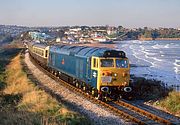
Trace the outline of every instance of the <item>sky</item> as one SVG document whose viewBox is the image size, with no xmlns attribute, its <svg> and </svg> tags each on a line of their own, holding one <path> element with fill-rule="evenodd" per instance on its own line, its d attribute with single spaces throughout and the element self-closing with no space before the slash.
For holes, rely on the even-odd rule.
<svg viewBox="0 0 180 125">
<path fill-rule="evenodd" d="M 155 28 L 161 27 L 174 28 L 180 28 L 180 0 L 0 0 L 0 24 L 12 25 L 29 26 L 68 26 L 83 25 L 92 26 L 103 25 L 118 26 L 120 25 L 124 27 L 130 28 L 134 28 L 145 27 L 145 26 Z"/>
</svg>

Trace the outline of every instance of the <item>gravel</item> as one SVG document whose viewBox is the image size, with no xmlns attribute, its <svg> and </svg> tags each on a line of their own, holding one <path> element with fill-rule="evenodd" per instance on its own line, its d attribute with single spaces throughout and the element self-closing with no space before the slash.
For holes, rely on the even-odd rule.
<svg viewBox="0 0 180 125">
<path fill-rule="evenodd" d="M 38 81 L 37 84 L 40 88 L 42 88 L 46 91 L 47 91 L 52 94 L 50 95 L 55 95 L 57 100 L 62 103 L 64 104 L 71 109 L 71 110 L 76 111 L 85 116 L 93 123 L 91 124 L 100 125 L 107 125 L 111 124 L 116 125 L 126 124 L 127 125 L 132 124 L 132 123 L 125 121 L 119 117 L 114 114 L 110 112 L 106 109 L 93 103 L 86 99 L 74 93 L 63 86 L 59 83 L 58 83 L 54 80 L 42 72 L 37 68 L 33 65 L 29 58 L 29 55 L 26 51 L 25 58 L 25 62 L 28 67 L 28 69 L 32 72 L 33 78 L 34 76 L 37 80 Z"/>
</svg>

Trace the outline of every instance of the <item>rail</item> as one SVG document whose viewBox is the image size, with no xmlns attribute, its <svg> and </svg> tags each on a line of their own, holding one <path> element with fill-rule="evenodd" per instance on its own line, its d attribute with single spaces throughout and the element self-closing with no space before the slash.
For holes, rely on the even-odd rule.
<svg viewBox="0 0 180 125">
<path fill-rule="evenodd" d="M 142 109 L 133 105 L 126 102 L 122 100 L 120 100 L 113 103 L 115 103 L 115 104 L 126 107 L 127 108 L 136 112 L 149 118 L 160 123 L 167 124 L 169 124 L 167 125 L 174 124 L 172 123 L 168 120 L 167 120 L 156 115 Z"/>
</svg>

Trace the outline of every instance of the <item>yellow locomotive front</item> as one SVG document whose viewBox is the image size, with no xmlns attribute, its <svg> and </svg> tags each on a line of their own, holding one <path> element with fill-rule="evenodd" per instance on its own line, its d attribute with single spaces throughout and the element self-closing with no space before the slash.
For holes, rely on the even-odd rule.
<svg viewBox="0 0 180 125">
<path fill-rule="evenodd" d="M 95 71 L 96 69 L 98 74 L 97 77 L 97 87 L 99 94 L 100 98 L 105 97 L 105 98 L 109 97 L 112 99 L 116 99 L 123 96 L 123 97 L 128 98 L 129 94 L 132 90 L 133 89 L 129 86 L 130 76 L 130 67 L 128 58 L 125 57 L 125 55 L 123 56 L 115 56 L 117 55 L 112 56 L 110 52 L 109 55 L 110 56 L 100 57 L 93 57 L 92 60 L 92 67 Z M 119 53 L 121 54 L 126 54 L 124 53 Z"/>
</svg>

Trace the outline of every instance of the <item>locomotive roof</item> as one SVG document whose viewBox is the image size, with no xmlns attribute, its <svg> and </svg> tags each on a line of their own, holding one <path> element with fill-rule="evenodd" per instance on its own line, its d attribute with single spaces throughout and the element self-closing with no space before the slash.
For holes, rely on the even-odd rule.
<svg viewBox="0 0 180 125">
<path fill-rule="evenodd" d="M 33 46 L 44 49 L 47 47 L 48 47 L 48 45 L 40 43 L 34 43 Z"/>
<path fill-rule="evenodd" d="M 84 57 L 89 57 L 93 56 L 100 57 L 119 57 L 126 58 L 125 55 L 126 54 L 122 51 L 118 51 L 113 49 L 107 48 L 92 47 L 84 46 L 77 46 L 61 45 L 55 45 L 50 47 L 50 52 L 61 53 L 68 55 Z M 110 53 L 112 54 L 109 54 Z"/>
</svg>

